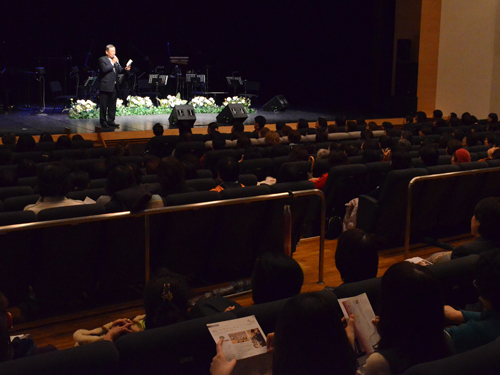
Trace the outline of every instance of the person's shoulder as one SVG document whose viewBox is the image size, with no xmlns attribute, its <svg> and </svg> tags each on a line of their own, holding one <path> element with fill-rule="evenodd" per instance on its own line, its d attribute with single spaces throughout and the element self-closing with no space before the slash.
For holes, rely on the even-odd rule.
<svg viewBox="0 0 500 375">
<path fill-rule="evenodd" d="M 391 373 L 389 362 L 387 360 L 381 353 L 375 352 L 369 356 L 363 368 L 362 374 L 365 375 L 375 374 L 380 375 L 390 375 Z"/>
</svg>

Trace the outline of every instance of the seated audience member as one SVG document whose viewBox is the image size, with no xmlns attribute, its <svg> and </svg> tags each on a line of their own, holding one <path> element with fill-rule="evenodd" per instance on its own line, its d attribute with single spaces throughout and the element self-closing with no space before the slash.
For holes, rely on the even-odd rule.
<svg viewBox="0 0 500 375">
<path fill-rule="evenodd" d="M 159 194 L 160 196 L 165 197 L 172 194 L 186 193 L 196 191 L 192 188 L 185 185 L 185 172 L 182 163 L 174 157 L 168 157 L 161 159 L 159 164 L 157 173 L 159 182 L 163 190 Z"/>
<path fill-rule="evenodd" d="M 488 133 L 484 139 L 484 145 L 489 147 L 498 146 L 496 147 L 500 146 L 498 137 L 496 137 L 494 133 Z"/>
<path fill-rule="evenodd" d="M 316 121 L 315 127 L 318 131 L 320 129 L 324 130 L 327 130 L 328 124 L 327 119 L 324 117 L 318 117 L 317 122 Z"/>
<path fill-rule="evenodd" d="M 42 354 L 57 350 L 54 346 L 50 345 L 39 347 L 36 346 L 31 335 L 19 335 L 11 338 L 8 331 L 13 328 L 13 318 L 11 313 L 7 311 L 8 301 L 4 294 L 0 292 L 0 362 L 5 362 L 11 360 Z"/>
<path fill-rule="evenodd" d="M 295 296 L 286 303 L 278 318 L 275 332 L 268 335 L 267 339 L 268 351 L 273 351 L 272 375 L 308 375 L 331 374 L 353 375 L 356 373 L 357 363 L 353 351 L 338 315 L 339 308 L 336 300 L 319 293 L 308 293 Z M 223 345 L 228 345 L 222 338 L 216 345 L 216 355 L 213 359 L 210 370 L 211 375 L 227 375 L 231 374 L 236 364 L 236 360 L 228 361 L 222 349 Z"/>
<path fill-rule="evenodd" d="M 244 185 L 238 182 L 240 172 L 239 168 L 239 164 L 237 160 L 231 157 L 225 157 L 218 161 L 217 165 L 218 177 L 222 182 L 211 191 L 219 192 L 226 189 L 230 189 L 235 188 L 244 187 Z"/>
<path fill-rule="evenodd" d="M 160 158 L 168 155 L 163 155 L 163 151 L 165 144 L 163 140 L 164 128 L 160 123 L 156 123 L 153 127 L 153 131 L 154 137 L 150 139 L 144 148 L 143 153 L 146 154 L 152 154 Z"/>
<path fill-rule="evenodd" d="M 417 123 L 426 123 L 428 120 L 426 113 L 422 111 L 418 111 L 420 112 L 417 112 L 415 118 Z"/>
<path fill-rule="evenodd" d="M 367 130 L 368 129 L 372 131 L 374 131 L 378 130 L 378 126 L 374 121 L 370 121 L 367 126 Z"/>
<path fill-rule="evenodd" d="M 391 165 L 393 170 L 399 170 L 411 168 L 411 158 L 408 152 L 407 152 L 403 150 L 397 150 L 393 152 L 391 152 Z"/>
<path fill-rule="evenodd" d="M 500 252 L 496 251 L 489 251 L 481 254 L 476 266 L 476 277 L 474 284 L 478 291 L 480 301 L 482 302 L 483 308 L 483 312 L 476 312 L 461 310 L 456 310 L 449 306 L 445 306 L 445 316 L 448 323 L 458 324 L 446 329 L 451 338 L 456 352 L 461 353 L 481 346 L 493 341 L 500 336 Z"/>
<path fill-rule="evenodd" d="M 453 155 L 451 160 L 451 164 L 456 165 L 456 164 L 465 163 L 471 162 L 471 157 L 468 151 L 463 148 L 459 148 L 461 149 L 456 150 Z"/>
<path fill-rule="evenodd" d="M 432 130 L 431 126 L 425 125 L 421 127 L 418 133 L 419 133 L 419 136 L 424 137 L 432 134 Z"/>
<path fill-rule="evenodd" d="M 422 147 L 419 151 L 419 157 L 422 162 L 424 165 L 424 167 L 436 166 L 438 163 L 439 157 L 439 153 L 437 149 L 433 147 L 425 146 L 426 147 Z"/>
<path fill-rule="evenodd" d="M 373 131 L 369 129 L 365 129 L 360 132 L 360 137 L 362 140 L 373 139 L 374 137 Z"/>
<path fill-rule="evenodd" d="M 218 131 L 214 130 L 211 134 L 212 139 L 212 150 L 221 150 L 225 148 L 226 141 L 222 135 Z"/>
<path fill-rule="evenodd" d="M 264 128 L 266 124 L 266 120 L 264 116 L 259 116 L 261 115 L 257 116 L 256 116 L 254 120 L 254 132 L 252 132 L 252 136 L 255 138 L 258 138 L 259 136 L 259 132 Z"/>
<path fill-rule="evenodd" d="M 350 157 L 357 156 L 359 152 L 359 150 L 356 146 L 351 144 L 352 145 L 343 145 L 343 149 L 347 156 Z"/>
<path fill-rule="evenodd" d="M 72 142 L 70 138 L 66 135 L 61 135 L 57 140 L 55 149 L 58 150 L 67 150 L 72 148 Z"/>
<path fill-rule="evenodd" d="M 448 156 L 453 156 L 454 154 L 457 150 L 462 148 L 462 142 L 456 139 L 452 139 L 448 142 L 446 150 Z"/>
<path fill-rule="evenodd" d="M 276 125 L 276 133 L 281 137 L 284 135 L 281 132 L 285 125 L 286 127 L 286 123 L 282 121 L 277 121 L 275 127 Z"/>
<path fill-rule="evenodd" d="M 270 131 L 270 129 L 266 127 L 263 127 L 263 128 L 259 130 L 257 138 L 265 138 L 266 134 Z"/>
<path fill-rule="evenodd" d="M 336 124 L 330 124 L 329 126 L 328 124 L 327 131 L 328 129 L 328 134 L 338 133 L 339 132 L 338 128 Z"/>
<path fill-rule="evenodd" d="M 286 125 L 281 129 L 281 137 L 288 137 L 288 136 L 293 129 L 290 126 Z"/>
<path fill-rule="evenodd" d="M 366 123 L 366 121 L 365 117 L 361 116 L 358 116 L 356 120 L 356 124 L 359 126 L 363 126 L 363 125 L 367 127 L 368 128 L 369 128 L 369 124 Z"/>
<path fill-rule="evenodd" d="M 379 138 L 380 149 L 391 149 L 392 147 L 392 141 L 391 137 L 387 136 L 388 135 L 384 135 Z"/>
<path fill-rule="evenodd" d="M 197 170 L 198 170 L 199 163 L 199 159 L 195 156 L 190 154 L 185 154 L 180 160 L 180 161 L 183 166 L 186 180 L 190 180 L 198 178 Z"/>
<path fill-rule="evenodd" d="M 43 132 L 45 133 L 42 133 L 39 139 L 39 143 L 50 143 L 54 142 L 53 138 L 51 134 L 47 132 Z"/>
<path fill-rule="evenodd" d="M 352 283 L 373 278 L 377 276 L 378 266 L 379 260 L 376 245 L 373 239 L 369 234 L 362 230 L 357 228 L 352 228 L 342 233 L 339 237 L 335 254 L 335 264 L 340 273 L 343 283 Z"/>
<path fill-rule="evenodd" d="M 309 127 L 309 122 L 306 120 L 301 118 L 300 120 L 299 118 L 297 125 L 296 130 L 304 129 L 308 129 Z"/>
<path fill-rule="evenodd" d="M 491 113 L 488 115 L 487 122 L 487 131 L 490 132 L 497 131 L 498 129 L 498 115 L 495 113 Z"/>
<path fill-rule="evenodd" d="M 108 175 L 105 189 L 107 194 L 98 198 L 97 203 L 104 204 L 107 212 L 132 211 L 138 211 L 150 208 L 163 207 L 163 202 L 159 196 L 152 198 L 153 196 L 149 190 L 144 186 L 137 183 L 137 178 L 131 165 L 120 165 L 111 169 Z"/>
<path fill-rule="evenodd" d="M 265 135 L 264 139 L 267 146 L 275 146 L 280 144 L 281 142 L 281 140 L 277 132 L 272 131 L 268 131 Z"/>
<path fill-rule="evenodd" d="M 153 175 L 157 174 L 158 166 L 160 162 L 160 158 L 152 154 L 146 154 L 144 157 L 144 164 L 145 174 L 148 175 Z"/>
<path fill-rule="evenodd" d="M 381 286 L 381 310 L 377 327 L 380 338 L 376 352 L 370 355 L 361 373 L 368 375 L 402 374 L 409 368 L 417 364 L 441 359 L 450 355 L 451 353 L 443 331 L 444 321 L 443 305 L 438 283 L 432 271 L 425 267 L 407 262 L 401 262 L 391 266 L 382 277 Z M 353 329 L 353 315 L 349 322 L 348 331 Z M 348 338 L 353 336 L 348 333 Z"/>
<path fill-rule="evenodd" d="M 73 336 L 78 345 L 82 345 L 102 340 L 115 341 L 125 334 L 147 330 L 182 322 L 188 319 L 189 300 L 190 294 L 189 288 L 183 276 L 170 272 L 165 269 L 160 269 L 147 283 L 144 289 L 143 300 L 145 315 L 139 315 L 132 320 L 128 319 L 118 319 L 103 326 L 92 330 L 81 329 L 76 331 Z"/>
<path fill-rule="evenodd" d="M 337 127 L 337 128 L 341 127 L 343 128 L 342 131 L 347 132 L 347 129 L 345 129 L 346 123 L 346 117 L 344 116 L 337 116 L 335 119 L 335 124 Z"/>
<path fill-rule="evenodd" d="M 443 112 L 441 110 L 437 109 L 433 111 L 433 116 L 434 120 L 438 119 L 442 119 L 443 117 Z"/>
<path fill-rule="evenodd" d="M 448 126 L 447 125 L 446 121 L 442 118 L 437 118 L 439 119 L 434 119 L 432 124 L 432 128 L 434 129 L 444 127 Z"/>
<path fill-rule="evenodd" d="M 369 149 L 374 150 L 378 150 L 380 149 L 380 145 L 379 141 L 373 138 L 368 138 L 367 140 L 366 138 L 361 146 L 362 151 L 363 150 L 367 150 Z"/>
<path fill-rule="evenodd" d="M 412 143 L 413 135 L 411 131 L 402 131 L 401 133 L 401 137 L 399 138 L 407 140 L 410 144 Z"/>
<path fill-rule="evenodd" d="M 234 123 L 231 129 L 231 140 L 239 139 L 238 138 L 239 136 L 244 134 L 244 127 L 243 123 Z"/>
<path fill-rule="evenodd" d="M 346 131 L 349 132 L 355 132 L 357 128 L 356 122 L 354 121 L 347 121 L 346 124 Z"/>
<path fill-rule="evenodd" d="M 2 143 L 3 145 L 7 145 L 14 146 L 16 143 L 16 135 L 12 132 L 7 132 L 2 135 Z"/>
<path fill-rule="evenodd" d="M 79 134 L 74 134 L 76 135 L 72 135 L 71 140 L 74 141 L 82 141 L 84 140 L 83 136 Z"/>
<path fill-rule="evenodd" d="M 414 118 L 415 120 L 414 116 L 410 115 L 406 115 L 403 123 L 406 124 L 410 124 L 414 123 Z"/>
<path fill-rule="evenodd" d="M 288 135 L 289 145 L 292 146 L 300 143 L 302 136 L 298 130 L 291 130 Z"/>
<path fill-rule="evenodd" d="M 213 138 L 212 136 L 214 132 L 219 132 L 219 124 L 215 122 L 212 122 L 208 124 L 207 129 L 207 133 L 204 137 L 205 142 L 206 141 L 214 139 Z"/>
<path fill-rule="evenodd" d="M 328 133 L 326 129 L 327 128 L 321 128 L 319 129 L 318 129 L 315 140 L 316 143 L 319 143 L 328 142 Z"/>
<path fill-rule="evenodd" d="M 479 141 L 477 137 L 474 132 L 470 132 L 470 133 L 465 136 L 467 137 L 464 137 L 462 143 L 464 147 L 470 147 L 478 145 Z"/>
<path fill-rule="evenodd" d="M 344 151 L 340 150 L 331 150 L 328 158 L 329 168 L 341 165 L 345 165 L 349 164 L 349 160 L 347 156 Z M 322 190 L 326 183 L 328 177 L 328 173 L 326 173 L 321 176 L 322 177 L 310 179 L 314 182 L 316 189 Z"/>
<path fill-rule="evenodd" d="M 237 148 L 242 149 L 243 149 L 243 160 L 249 160 L 258 159 L 263 157 L 263 148 L 255 146 L 251 144 L 251 140 L 245 135 L 241 133 L 238 137 L 237 142 Z"/>
<path fill-rule="evenodd" d="M 463 143 L 464 133 L 461 129 L 454 129 L 452 132 L 453 137 L 462 143 Z"/>
<path fill-rule="evenodd" d="M 36 213 L 44 209 L 67 206 L 80 205 L 87 203 L 96 203 L 87 197 L 85 201 L 69 199 L 64 196 L 69 192 L 70 187 L 69 172 L 63 164 L 59 162 L 55 162 L 48 165 L 42 170 L 37 179 L 37 184 L 40 196 L 39 200 L 34 204 L 29 205 L 24 208 L 25 211 L 30 210 Z"/>
<path fill-rule="evenodd" d="M 409 152 L 412 150 L 412 146 L 410 142 L 406 139 L 401 139 L 397 142 L 396 147 L 397 149 Z"/>
<path fill-rule="evenodd" d="M 330 150 L 329 149 L 319 148 L 316 155 L 316 160 L 323 160 L 328 159 L 330 152 Z"/>
<path fill-rule="evenodd" d="M 301 145 L 296 145 L 292 147 L 291 146 L 291 151 L 288 158 L 287 162 L 304 161 L 308 161 L 309 159 L 309 154 L 306 148 Z"/>
<path fill-rule="evenodd" d="M 500 223 L 500 197 L 490 197 L 482 200 L 477 204 L 474 211 L 474 215 L 471 220 L 471 233 L 476 239 L 471 242 L 466 243 L 455 248 L 452 253 L 451 258 L 453 259 L 466 256 L 473 254 L 480 254 L 480 253 L 500 248 L 500 232 L 498 229 L 498 223 Z"/>
<path fill-rule="evenodd" d="M 498 147 L 490 147 L 487 152 L 488 156 L 485 158 L 478 160 L 481 161 L 492 160 L 496 159 L 500 159 L 500 148 Z"/>
<path fill-rule="evenodd" d="M 15 150 L 17 152 L 27 152 L 34 151 L 36 146 L 36 142 L 32 135 L 27 134 L 23 134 L 18 137 Z"/>
<path fill-rule="evenodd" d="M 263 253 L 257 260 L 252 275 L 252 298 L 255 304 L 265 303 L 291 297 L 300 294 L 304 279 L 304 274 L 299 264 L 292 257 L 280 252 Z"/>
</svg>

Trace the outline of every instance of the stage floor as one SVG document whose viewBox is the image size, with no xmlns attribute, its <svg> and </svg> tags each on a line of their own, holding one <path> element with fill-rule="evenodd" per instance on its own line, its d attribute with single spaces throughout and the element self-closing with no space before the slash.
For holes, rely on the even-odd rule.
<svg viewBox="0 0 500 375">
<path fill-rule="evenodd" d="M 69 128 L 72 134 L 95 133 L 95 127 L 99 125 L 99 119 L 88 119 L 76 120 L 70 119 L 67 113 L 57 113 L 53 114 L 47 113 L 40 115 L 36 112 L 24 111 L 20 110 L 16 111 L 13 110 L 0 115 L 0 134 L 7 132 L 12 132 L 17 135 L 24 134 L 39 135 L 44 132 L 48 132 L 52 134 L 65 134 L 65 128 Z M 260 115 L 264 116 L 268 123 L 275 123 L 279 121 L 283 121 L 289 123 L 296 123 L 299 119 L 303 118 L 311 122 L 316 121 L 319 116 L 323 116 L 332 121 L 335 117 L 335 113 L 330 113 L 301 110 L 287 110 L 282 112 L 271 112 L 259 111 L 256 113 L 251 113 L 244 124 L 247 125 L 253 124 L 255 116 Z M 118 116 L 115 121 L 121 126 L 118 129 L 112 128 L 101 130 L 105 132 L 139 131 L 152 130 L 153 124 L 160 123 L 167 129 L 169 128 L 169 115 L 145 115 L 143 116 Z M 195 127 L 205 127 L 211 122 L 216 121 L 216 114 L 196 114 L 196 118 Z"/>
</svg>

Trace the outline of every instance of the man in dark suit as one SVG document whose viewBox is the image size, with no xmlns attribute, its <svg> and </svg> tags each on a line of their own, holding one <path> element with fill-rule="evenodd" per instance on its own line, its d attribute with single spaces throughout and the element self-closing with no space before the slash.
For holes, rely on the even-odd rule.
<svg viewBox="0 0 500 375">
<path fill-rule="evenodd" d="M 116 48 L 110 44 L 106 46 L 105 56 L 99 58 L 100 77 L 100 84 L 99 88 L 100 92 L 100 124 L 102 128 L 117 127 L 120 125 L 115 124 L 116 106 L 117 94 L 118 74 L 122 73 L 124 70 L 129 71 L 131 66 L 122 67 L 119 63 L 119 61 L 116 55 Z"/>
</svg>

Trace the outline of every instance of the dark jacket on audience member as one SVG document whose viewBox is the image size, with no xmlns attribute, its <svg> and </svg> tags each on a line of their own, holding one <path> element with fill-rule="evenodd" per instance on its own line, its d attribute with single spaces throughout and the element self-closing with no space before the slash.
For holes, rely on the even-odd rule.
<svg viewBox="0 0 500 375">
<path fill-rule="evenodd" d="M 473 254 L 479 254 L 483 252 L 499 249 L 499 246 L 492 241 L 487 239 L 481 236 L 472 241 L 459 246 L 454 249 L 451 256 L 451 259 L 454 259 L 467 256 Z"/>
</svg>

